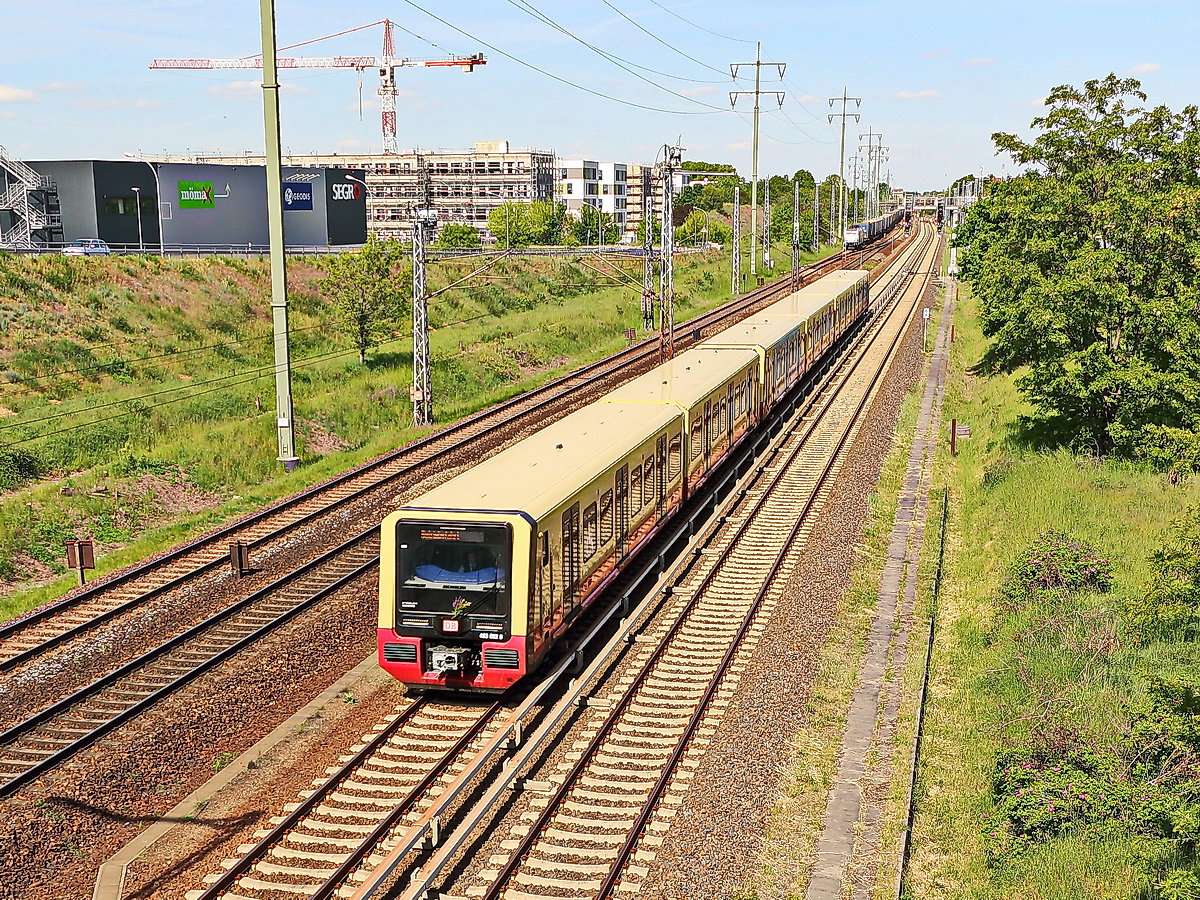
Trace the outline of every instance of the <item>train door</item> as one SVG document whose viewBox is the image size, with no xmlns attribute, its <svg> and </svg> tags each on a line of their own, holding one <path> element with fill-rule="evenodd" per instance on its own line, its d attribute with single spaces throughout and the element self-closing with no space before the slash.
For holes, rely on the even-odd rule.
<svg viewBox="0 0 1200 900">
<path fill-rule="evenodd" d="M 627 552 L 630 522 L 629 495 L 629 471 L 627 465 L 619 468 L 616 473 L 615 482 L 616 526 L 616 544 L 618 557 L 622 559 Z"/>
<path fill-rule="evenodd" d="M 550 631 L 553 625 L 554 599 L 554 578 L 553 555 L 551 551 L 549 531 L 539 532 L 537 547 L 537 564 L 535 574 L 533 621 L 530 622 L 531 630 L 534 634 L 544 634 Z"/>
<path fill-rule="evenodd" d="M 667 464 L 667 438 L 665 434 L 657 437 L 655 457 L 657 462 L 655 469 L 656 518 L 661 520 L 665 511 Z"/>
<path fill-rule="evenodd" d="M 581 570 L 581 541 L 579 504 L 575 503 L 562 516 L 562 552 L 563 606 L 564 616 L 569 616 L 577 604 Z"/>
<path fill-rule="evenodd" d="M 704 415 L 704 452 L 706 463 L 706 470 L 711 467 L 712 463 L 713 434 L 712 421 L 714 414 L 712 401 L 706 401 Z"/>
<path fill-rule="evenodd" d="M 727 387 L 726 406 L 726 433 L 731 441 L 735 428 L 736 411 L 734 386 L 731 384 Z"/>
</svg>

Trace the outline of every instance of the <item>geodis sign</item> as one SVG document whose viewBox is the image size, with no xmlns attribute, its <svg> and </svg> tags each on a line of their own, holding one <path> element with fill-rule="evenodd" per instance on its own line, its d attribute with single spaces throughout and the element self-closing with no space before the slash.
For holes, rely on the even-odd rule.
<svg viewBox="0 0 1200 900">
<path fill-rule="evenodd" d="M 178 186 L 178 200 L 180 209 L 191 209 L 214 208 L 214 194 L 213 183 L 209 182 L 179 181 Z"/>
</svg>

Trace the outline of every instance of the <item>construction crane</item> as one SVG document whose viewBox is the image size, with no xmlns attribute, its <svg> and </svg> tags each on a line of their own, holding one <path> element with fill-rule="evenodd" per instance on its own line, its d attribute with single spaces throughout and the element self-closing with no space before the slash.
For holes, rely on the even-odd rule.
<svg viewBox="0 0 1200 900">
<path fill-rule="evenodd" d="M 276 57 L 277 68 L 351 68 L 361 72 L 368 69 L 378 68 L 381 84 L 378 92 L 381 98 L 383 150 L 384 154 L 396 154 L 398 150 L 396 131 L 396 100 L 398 92 L 396 87 L 395 69 L 406 67 L 436 67 L 457 66 L 470 73 L 475 66 L 487 64 L 482 53 L 466 57 L 450 57 L 435 59 L 396 58 L 393 37 L 393 23 L 388 19 L 280 49 L 287 50 L 383 24 L 384 35 L 382 56 L 345 57 Z M 154 59 L 149 68 L 153 70 L 262 69 L 262 54 L 249 57 L 217 59 Z"/>
</svg>

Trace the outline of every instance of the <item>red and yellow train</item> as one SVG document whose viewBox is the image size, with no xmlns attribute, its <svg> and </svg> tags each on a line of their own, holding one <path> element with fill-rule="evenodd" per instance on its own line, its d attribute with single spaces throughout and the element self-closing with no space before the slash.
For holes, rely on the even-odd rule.
<svg viewBox="0 0 1200 900">
<path fill-rule="evenodd" d="M 868 273 L 855 270 L 830 274 L 475 466 L 386 517 L 381 526 L 378 647 L 380 666 L 408 686 L 495 691 L 504 689 L 535 668 L 572 622 L 733 448 L 797 384 L 835 340 L 864 312 L 870 302 Z"/>
</svg>

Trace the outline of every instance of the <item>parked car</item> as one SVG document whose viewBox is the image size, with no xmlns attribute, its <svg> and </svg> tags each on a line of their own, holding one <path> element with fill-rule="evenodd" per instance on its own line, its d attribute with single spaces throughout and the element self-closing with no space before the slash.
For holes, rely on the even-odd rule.
<svg viewBox="0 0 1200 900">
<path fill-rule="evenodd" d="M 105 241 L 99 239 L 89 238 L 74 241 L 63 249 L 62 253 L 66 255 L 111 255 L 111 250 Z"/>
</svg>

